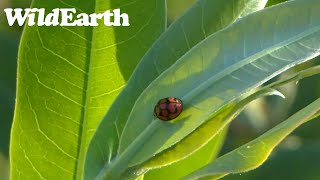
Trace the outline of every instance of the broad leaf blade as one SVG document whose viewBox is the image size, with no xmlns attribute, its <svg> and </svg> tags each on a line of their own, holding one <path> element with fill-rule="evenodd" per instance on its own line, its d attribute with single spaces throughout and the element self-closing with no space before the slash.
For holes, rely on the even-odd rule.
<svg viewBox="0 0 320 180">
<path fill-rule="evenodd" d="M 236 173 L 245 172 L 256 168 L 262 164 L 267 158 L 275 147 L 277 145 L 288 135 L 302 124 L 308 121 L 312 118 L 316 118 L 314 116 L 320 109 L 320 99 L 318 99 L 303 109 L 275 127 L 270 130 L 258 138 L 223 156 L 218 159 L 207 166 L 201 169 L 196 171 L 184 178 L 185 179 L 198 179 L 203 178 L 218 179 L 222 177 L 231 173 Z"/>
<path fill-rule="evenodd" d="M 226 125 L 238 115 L 244 108 L 247 104 L 256 99 L 260 97 L 271 95 L 277 95 L 280 93 L 271 88 L 266 87 L 249 96 L 237 103 L 233 103 L 230 107 L 223 110 L 219 113 L 216 113 L 215 116 L 198 128 L 185 138 L 178 143 L 166 150 L 158 154 L 157 155 L 141 165 L 140 164 L 132 174 L 137 174 L 140 172 L 146 171 L 155 168 L 161 168 L 152 171 L 145 176 L 147 177 L 156 173 L 161 177 L 158 173 L 166 174 L 171 175 L 172 179 L 180 179 L 192 171 L 199 169 L 200 166 L 204 166 L 209 163 L 212 162 L 219 152 L 219 150 L 223 144 L 223 140 L 228 128 Z M 160 167 L 171 163 L 175 163 L 171 165 L 167 167 Z M 211 148 L 212 144 L 215 144 L 214 148 Z M 205 158 L 205 162 L 202 162 L 202 158 Z M 221 127 L 224 127 L 224 130 L 220 130 Z M 176 163 L 173 162 L 180 160 L 180 161 Z M 150 177 L 156 178 L 154 175 Z M 211 150 L 207 151 L 209 147 Z M 211 152 L 210 155 L 207 153 Z M 182 159 L 186 157 L 186 159 Z"/>
<path fill-rule="evenodd" d="M 201 148 L 208 143 L 217 135 L 224 129 L 226 129 L 227 124 L 228 124 L 244 109 L 247 104 L 256 99 L 261 97 L 274 95 L 283 96 L 280 92 L 275 90 L 268 87 L 264 87 L 266 88 L 261 89 L 249 96 L 241 97 L 239 101 L 233 102 L 213 115 L 207 122 L 203 124 L 186 137 L 176 144 L 162 152 L 153 157 L 141 165 L 137 166 L 145 170 L 156 168 L 170 164 L 185 158 L 196 151 Z"/>
<path fill-rule="evenodd" d="M 87 166 L 86 173 L 90 176 L 94 176 L 100 171 L 107 161 L 112 159 L 118 150 L 118 139 L 122 132 L 129 115 L 135 102 L 144 89 L 165 70 L 173 64 L 192 47 L 211 34 L 220 30 L 244 15 L 262 9 L 268 0 L 235 0 L 233 4 L 222 0 L 212 1 L 200 0 L 188 11 L 182 17 L 172 24 L 169 28 L 157 41 L 151 48 L 141 61 L 127 85 L 113 104 L 100 125 L 93 139 L 88 151 L 87 158 Z"/>
<path fill-rule="evenodd" d="M 170 165 L 166 167 L 162 167 L 158 169 L 153 170 L 144 175 L 145 180 L 159 180 L 168 179 L 172 180 L 176 179 L 180 179 L 185 176 L 194 171 L 206 165 L 214 160 L 220 151 L 220 149 L 221 149 L 227 133 L 228 128 L 225 128 L 225 129 L 209 142 L 195 153 L 180 161 Z"/>
<path fill-rule="evenodd" d="M 283 85 L 294 81 L 298 81 L 304 78 L 312 76 L 320 73 L 320 66 L 313 66 L 315 67 L 308 68 L 279 81 L 272 83 L 267 86 L 260 88 L 253 94 L 248 97 L 244 97 L 244 99 L 232 106 L 228 108 L 220 113 L 216 113 L 215 116 L 198 128 L 185 138 L 178 143 L 166 150 L 158 154 L 157 155 L 141 165 L 135 168 L 135 170 L 130 173 L 134 174 L 152 169 L 161 167 L 160 169 L 154 171 L 158 172 L 162 172 L 165 174 L 166 170 L 170 170 L 170 166 L 175 167 L 175 164 L 171 165 L 167 168 L 168 167 L 162 167 L 179 160 L 182 158 L 191 154 L 187 159 L 191 156 L 203 156 L 197 152 L 193 154 L 192 153 L 205 144 L 213 137 L 212 141 L 220 137 L 215 137 L 221 128 L 225 127 L 247 104 L 256 99 L 260 97 L 271 95 L 277 95 L 284 98 L 284 96 L 279 92 L 274 90 L 273 88 L 277 88 Z M 183 162 L 186 160 L 181 160 L 183 161 L 177 162 L 178 166 L 184 166 Z M 154 174 L 151 170 L 151 174 Z M 148 177 L 148 174 L 145 176 Z"/>
<path fill-rule="evenodd" d="M 28 175 L 28 178 L 37 179 L 57 179 L 61 176 L 65 179 L 81 179 L 83 171 L 83 161 L 87 146 L 95 129 L 106 111 L 126 82 L 136 65 L 147 49 L 165 28 L 165 6 L 162 0 L 151 1 L 147 0 L 141 1 L 135 1 L 129 4 L 125 0 L 119 1 L 64 1 L 54 0 L 50 1 L 34 0 L 32 7 L 45 7 L 48 14 L 53 8 L 70 8 L 75 7 L 79 13 L 83 12 L 89 14 L 96 12 L 103 12 L 110 9 L 121 7 L 121 11 L 129 14 L 131 27 L 108 27 L 103 25 L 103 21 L 99 21 L 100 27 L 25 27 L 20 47 L 19 58 L 17 101 L 11 143 L 11 170 L 12 179 L 16 179 L 21 175 Z M 143 6 L 145 11 L 135 11 Z"/>
<path fill-rule="evenodd" d="M 320 15 L 320 2 L 313 0 L 306 1 L 293 1 L 269 8 L 245 17 L 222 31 L 216 33 L 191 50 L 150 85 L 137 100 L 128 121 L 124 132 L 121 138 L 119 161 L 115 160 L 114 167 L 123 163 L 122 161 L 131 161 L 132 166 L 140 163 L 178 142 L 199 126 L 214 113 L 225 106 L 229 102 L 237 98 L 282 72 L 293 66 L 311 59 L 319 54 L 320 42 L 320 23 L 316 20 Z M 153 106 L 160 98 L 171 96 L 180 97 L 185 103 L 185 111 L 174 121 L 166 124 L 152 117 Z"/>
</svg>

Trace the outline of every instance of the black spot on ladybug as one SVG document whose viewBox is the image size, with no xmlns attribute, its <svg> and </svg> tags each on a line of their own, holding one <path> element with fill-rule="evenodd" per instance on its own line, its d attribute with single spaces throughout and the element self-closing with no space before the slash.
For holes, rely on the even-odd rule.
<svg viewBox="0 0 320 180">
<path fill-rule="evenodd" d="M 160 100 L 159 100 L 154 109 L 154 115 L 161 120 L 166 121 L 168 121 L 177 118 L 181 113 L 183 109 L 183 103 L 180 99 L 173 97 L 167 97 L 169 98 L 164 98 Z"/>
</svg>

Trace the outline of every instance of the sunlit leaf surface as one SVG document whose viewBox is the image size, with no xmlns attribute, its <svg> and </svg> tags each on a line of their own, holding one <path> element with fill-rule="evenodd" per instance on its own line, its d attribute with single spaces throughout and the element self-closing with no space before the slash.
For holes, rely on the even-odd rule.
<svg viewBox="0 0 320 180">
<path fill-rule="evenodd" d="M 85 1 L 63 0 L 52 0 L 48 1 L 34 0 L 32 7 L 45 7 L 48 14 L 53 8 L 76 8 L 79 13 L 83 12 L 89 14 L 96 12 L 103 12 L 107 10 L 121 7 L 121 11 L 130 14 L 130 27 L 107 27 L 99 20 L 100 26 L 94 27 L 26 27 L 23 33 L 20 47 L 18 67 L 18 84 L 17 99 L 11 143 L 11 174 L 13 180 L 25 177 L 32 179 L 81 179 L 83 171 L 85 153 L 92 135 L 101 119 L 115 98 L 126 83 L 136 65 L 152 43 L 165 30 L 165 5 L 163 0 L 148 1 L 144 0 L 129 2 L 124 0 L 110 1 L 103 1 L 91 0 Z M 137 9 L 144 9 L 138 12 Z"/>
<path fill-rule="evenodd" d="M 231 4 L 226 1 L 214 1 L 200 0 L 182 17 L 171 25 L 167 31 L 162 35 L 143 58 L 140 63 L 134 74 L 124 89 L 114 103 L 100 125 L 94 137 L 88 152 L 86 173 L 89 179 L 97 175 L 107 162 L 114 158 L 118 150 L 118 143 L 119 137 L 122 133 L 131 110 L 136 100 L 146 87 L 164 71 L 168 68 L 195 45 L 213 33 L 220 30 L 241 17 L 261 9 L 265 6 L 267 0 L 236 0 Z"/>
</svg>

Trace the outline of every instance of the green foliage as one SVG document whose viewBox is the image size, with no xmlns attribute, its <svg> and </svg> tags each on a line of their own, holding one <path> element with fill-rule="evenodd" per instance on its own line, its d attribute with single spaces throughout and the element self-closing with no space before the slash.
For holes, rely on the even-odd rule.
<svg viewBox="0 0 320 180">
<path fill-rule="evenodd" d="M 187 10 L 191 7 L 190 6 L 196 2 L 196 0 L 175 0 L 173 1 L 167 1 L 167 9 L 168 23 L 171 24 L 173 22 Z"/>
<path fill-rule="evenodd" d="M 211 120 L 204 124 L 190 135 L 168 150 L 161 153 L 155 157 L 145 163 L 138 168 L 143 169 L 150 169 L 167 165 L 166 162 L 167 159 L 174 159 L 179 160 L 179 158 L 183 157 L 189 154 L 196 149 L 196 146 L 200 146 L 204 144 L 214 136 L 213 132 L 217 126 L 218 123 L 227 123 L 234 119 L 244 107 L 247 104 L 253 100 L 263 96 L 272 95 L 277 95 L 283 97 L 283 95 L 273 89 L 291 82 L 298 81 L 303 78 L 312 76 L 320 73 L 320 66 L 316 66 L 311 68 L 301 71 L 287 78 L 280 81 L 277 81 L 259 90 L 251 96 L 247 97 L 239 102 L 234 106 L 230 107 L 226 110 L 216 114 Z M 210 144 L 221 138 L 221 133 L 215 137 L 211 143 L 206 144 L 204 148 L 208 148 L 206 146 L 210 146 Z M 186 159 L 196 155 L 200 157 L 207 154 L 205 152 L 201 155 L 197 152 Z M 160 171 L 167 168 L 162 168 L 158 171 Z M 183 162 L 181 160 L 178 164 Z M 178 178 L 172 178 L 175 179 L 180 179 Z"/>
<path fill-rule="evenodd" d="M 294 130 L 302 124 L 308 121 L 313 118 L 315 114 L 320 111 L 320 98 L 315 101 L 303 109 L 286 120 L 262 135 L 258 138 L 217 159 L 213 162 L 205 167 L 185 177 L 184 179 L 205 179 L 203 178 L 217 179 L 222 177 L 231 173 L 237 173 L 246 172 L 250 170 L 254 169 L 261 165 L 267 158 L 275 146 L 279 144 L 282 140 Z"/>
<path fill-rule="evenodd" d="M 211 177 L 219 178 L 231 173 L 237 173 L 250 170 L 262 164 L 277 144 L 301 124 L 318 115 L 320 104 L 319 99 L 257 139 L 215 160 L 222 145 L 230 122 L 253 100 L 263 96 L 272 95 L 284 96 L 274 88 L 287 83 L 320 73 L 318 65 L 261 88 L 264 83 L 291 68 L 308 61 L 320 54 L 320 24 L 317 20 L 320 15 L 320 2 L 316 0 L 295 0 L 257 12 L 265 7 L 267 0 L 233 0 L 232 3 L 221 0 L 210 1 L 202 0 L 187 2 L 181 12 L 192 4 L 191 8 L 166 29 L 165 0 L 128 2 L 124 0 L 118 1 L 73 1 L 67 2 L 58 0 L 48 1 L 34 0 L 32 7 L 46 7 L 48 11 L 58 7 L 75 7 L 78 11 L 88 13 L 99 12 L 119 7 L 130 16 L 131 27 L 25 27 L 19 50 L 17 99 L 11 144 L 11 179 L 18 179 L 24 177 L 31 179 L 147 179 L 180 179 L 194 171 L 188 178 Z M 161 122 L 153 116 L 154 105 L 159 99 L 171 96 L 178 97 L 184 101 L 184 112 L 175 120 L 168 122 Z M 173 19 L 179 16 L 180 12 L 168 16 Z M 173 3 L 169 7 L 176 7 Z"/>
<path fill-rule="evenodd" d="M 275 5 L 286 1 L 288 0 L 268 0 L 267 6 L 270 6 Z"/>
<path fill-rule="evenodd" d="M 193 48 L 151 83 L 137 99 L 121 136 L 120 145 L 117 157 L 98 171 L 92 168 L 99 156 L 109 156 L 104 149 L 89 157 L 89 162 L 87 172 L 100 172 L 99 178 L 105 177 L 111 179 L 115 179 L 129 166 L 138 165 L 151 158 L 175 144 L 188 135 L 196 128 L 211 118 L 213 114 L 224 108 L 229 103 L 271 78 L 291 67 L 317 56 L 319 47 L 318 41 L 320 26 L 313 20 L 320 15 L 314 1 L 303 2 L 299 1 L 293 1 L 243 18 L 225 29 L 210 36 Z M 149 104 L 155 104 L 158 98 L 173 96 L 181 98 L 186 104 L 184 112 L 179 118 L 172 123 L 163 123 L 153 119 L 152 115 L 153 107 Z M 99 141 L 92 141 L 96 150 L 99 144 L 109 144 L 100 137 Z M 226 123 L 221 123 L 216 126 L 215 133 L 225 127 Z M 99 128 L 97 132 L 106 132 L 105 128 Z M 143 67 L 141 63 L 136 72 Z M 258 30 L 254 27 L 264 27 Z M 273 23 L 276 18 L 278 23 Z M 303 5 L 304 10 L 300 12 Z M 132 78 L 136 77 L 135 73 Z"/>
<path fill-rule="evenodd" d="M 127 1 L 75 1 L 67 3 L 63 1 L 55 0 L 50 1 L 34 0 L 31 7 L 46 7 L 47 12 L 53 8 L 66 7 L 75 7 L 80 12 L 90 13 L 104 11 L 124 5 L 121 9 L 129 14 L 132 19 L 130 27 L 119 27 L 115 28 L 103 26 L 93 27 L 25 27 L 19 50 L 17 99 L 14 123 L 12 131 L 11 152 L 11 175 L 13 179 L 17 179 L 21 176 L 26 175 L 32 179 L 57 179 L 63 177 L 64 179 L 81 178 L 83 170 L 85 152 L 92 135 L 104 114 L 124 85 L 138 62 L 152 43 L 165 30 L 165 10 L 164 1 L 160 0 L 153 1 L 145 0 L 127 4 Z M 136 11 L 143 7 L 144 11 Z"/>
<path fill-rule="evenodd" d="M 86 173 L 90 179 L 98 174 L 105 164 L 105 159 L 102 157 L 109 157 L 110 160 L 117 154 L 118 148 L 119 135 L 123 134 L 123 129 L 133 107 L 140 95 L 150 83 L 154 80 L 194 46 L 208 36 L 220 30 L 241 17 L 249 13 L 263 8 L 266 3 L 266 0 L 254 0 L 248 1 L 238 0 L 235 4 L 231 5 L 227 2 L 223 1 L 210 1 L 200 0 L 182 17 L 171 25 L 167 31 L 163 33 L 143 58 L 127 85 L 113 104 L 102 121 L 89 148 L 87 156 L 87 166 Z M 150 115 L 149 112 L 142 112 L 142 114 Z M 159 94 L 158 96 L 153 98 L 159 98 Z M 141 127 L 145 126 L 141 123 Z M 168 96 L 173 96 L 173 93 Z"/>
<path fill-rule="evenodd" d="M 319 153 L 320 149 L 320 144 L 318 143 L 311 144 L 307 143 L 302 143 L 300 148 L 294 149 L 279 149 L 274 153 L 270 157 L 262 166 L 255 170 L 244 173 L 231 175 L 225 177 L 224 180 L 233 180 L 231 179 L 240 180 L 253 180 L 260 179 L 262 180 L 279 179 L 302 180 L 300 179 L 316 180 L 320 179 L 320 175 L 318 171 L 320 159 Z M 302 126 L 311 125 L 320 121 L 312 121 Z M 307 166 L 307 168 L 301 168 Z"/>
<path fill-rule="evenodd" d="M 226 128 L 221 132 L 213 139 L 209 142 L 203 147 L 191 155 L 184 159 L 172 164 L 172 165 L 161 167 L 163 168 L 156 169 L 147 173 L 144 177 L 145 180 L 152 180 L 175 179 L 180 179 L 185 176 L 191 172 L 196 170 L 202 167 L 210 162 L 215 159 L 224 141 L 226 133 L 228 129 Z M 174 154 L 170 154 L 174 157 L 176 155 L 175 159 L 176 158 L 184 154 L 183 150 L 180 155 L 179 153 L 181 152 L 178 151 Z M 159 158 L 163 158 L 164 159 L 169 156 L 159 156 Z M 147 161 L 146 165 L 148 165 Z"/>
</svg>

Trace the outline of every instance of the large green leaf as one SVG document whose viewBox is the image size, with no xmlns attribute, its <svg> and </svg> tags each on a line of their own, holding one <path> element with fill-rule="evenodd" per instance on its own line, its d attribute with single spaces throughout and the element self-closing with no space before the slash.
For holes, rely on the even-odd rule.
<svg viewBox="0 0 320 180">
<path fill-rule="evenodd" d="M 233 173 L 237 173 L 246 172 L 250 170 L 254 169 L 261 165 L 267 158 L 276 145 L 277 145 L 288 135 L 302 124 L 310 120 L 311 119 L 315 118 L 315 115 L 319 115 L 320 107 L 320 98 L 315 101 L 303 109 L 261 136 L 254 140 L 221 157 L 216 160 L 205 167 L 200 169 L 185 177 L 184 179 L 198 179 L 203 178 L 218 179 L 226 175 Z"/>
<path fill-rule="evenodd" d="M 298 0 L 272 7 L 245 17 L 223 30 L 214 34 L 203 41 L 185 55 L 150 84 L 135 103 L 122 135 L 120 143 L 119 156 L 101 171 L 99 177 L 117 177 L 128 163 L 132 166 L 141 163 L 178 142 L 207 120 L 216 112 L 227 104 L 265 82 L 271 78 L 293 66 L 311 59 L 319 54 L 320 42 L 320 22 L 316 20 L 320 15 L 320 2 L 315 0 L 302 1 Z M 153 106 L 160 98 L 172 96 L 181 98 L 185 105 L 185 110 L 175 121 L 167 123 L 161 122 L 153 117 Z"/>
<path fill-rule="evenodd" d="M 235 0 L 231 3 L 220 0 L 212 1 L 200 0 L 179 19 L 171 25 L 169 29 L 162 35 L 143 58 L 127 85 L 113 104 L 104 118 L 97 131 L 88 150 L 86 172 L 89 179 L 97 175 L 107 161 L 111 161 L 117 153 L 118 149 L 118 141 L 133 106 L 135 102 L 144 89 L 165 70 L 173 64 L 191 48 L 209 35 L 218 31 L 225 27 L 239 18 L 263 8 L 268 0 Z"/>
<path fill-rule="evenodd" d="M 260 97 L 271 95 L 276 95 L 283 96 L 281 93 L 273 89 L 268 86 L 245 98 L 239 102 L 232 105 L 219 113 L 217 113 L 209 121 L 205 123 L 192 133 L 178 143 L 166 150 L 158 154 L 150 160 L 133 169 L 136 171 L 130 173 L 136 175 L 152 169 L 162 167 L 149 173 L 144 177 L 149 177 L 148 174 L 154 174 L 159 175 L 159 177 L 166 175 L 172 179 L 180 179 L 186 175 L 213 161 L 216 156 L 217 156 L 223 140 L 228 128 L 221 130 L 217 129 L 233 120 L 244 108 L 250 102 Z M 170 161 L 172 163 L 179 160 L 181 161 L 164 168 Z M 273 88 L 282 83 L 271 84 Z M 150 177 L 153 177 L 150 179 L 156 179 L 156 175 Z M 182 160 L 180 159 L 187 157 L 187 158 Z M 211 147 L 213 143 L 215 145 Z"/>
<path fill-rule="evenodd" d="M 211 119 L 202 125 L 185 138 L 178 143 L 164 151 L 158 154 L 154 157 L 148 161 L 139 166 L 140 169 L 151 169 L 164 166 L 171 163 L 179 160 L 191 154 L 199 148 L 205 144 L 211 139 L 216 136 L 221 129 L 219 128 L 223 127 L 236 117 L 248 103 L 260 97 L 273 95 L 277 95 L 284 98 L 284 96 L 280 92 L 273 90 L 285 84 L 292 82 L 298 81 L 301 79 L 319 74 L 320 74 L 320 66 L 315 66 L 301 71 L 293 75 L 281 80 L 270 84 L 262 88 L 258 88 L 255 93 L 247 97 L 243 97 L 243 99 L 236 103 L 232 103 L 230 107 L 226 108 L 220 112 L 215 114 Z"/>
<path fill-rule="evenodd" d="M 80 1 L 70 0 L 66 1 L 54 0 L 48 1 L 34 0 L 32 7 L 46 7 L 47 12 L 53 8 L 74 7 L 80 12 L 88 13 L 101 12 L 107 10 L 121 7 L 121 11 L 129 14 L 131 27 L 110 27 L 104 26 L 102 20 L 100 26 L 94 27 L 26 27 L 23 33 L 19 54 L 18 83 L 17 99 L 14 123 L 12 131 L 11 152 L 11 170 L 12 179 L 17 179 L 21 176 L 26 176 L 31 179 L 57 179 L 62 177 L 66 179 L 81 178 L 83 170 L 85 152 L 92 135 L 104 114 L 126 82 L 138 62 L 151 44 L 165 30 L 165 2 L 161 0 L 150 1 L 146 0 L 134 1 L 130 3 L 124 0 L 110 1 Z"/>
<path fill-rule="evenodd" d="M 219 133 L 221 127 L 223 127 L 236 117 L 244 108 L 247 104 L 256 99 L 260 97 L 271 95 L 276 95 L 284 97 L 280 92 L 274 90 L 273 88 L 275 88 L 291 81 L 295 81 L 305 77 L 320 73 L 320 67 L 315 67 L 301 72 L 287 79 L 273 83 L 261 89 L 259 88 L 256 93 L 253 94 L 248 97 L 244 97 L 240 102 L 234 103 L 220 112 L 215 114 L 210 120 L 202 125 L 185 138 L 178 143 L 164 151 L 158 154 L 146 162 L 133 168 L 127 173 L 128 175 L 132 174 L 136 175 L 148 171 L 148 170 L 161 167 L 161 169 L 155 171 L 158 172 L 162 172 L 166 175 L 165 170 L 169 170 L 172 174 L 175 174 L 180 177 L 175 179 L 180 179 L 182 174 L 187 171 L 183 170 L 177 174 L 175 170 L 170 171 L 171 167 L 181 167 L 188 166 L 189 161 L 195 159 L 194 156 L 203 157 L 209 157 L 203 149 L 207 149 L 207 147 L 214 142 L 219 143 L 221 140 L 221 133 Z M 176 164 L 178 165 L 173 164 L 168 167 L 162 167 L 175 162 L 180 161 Z M 186 160 L 178 161 L 184 158 L 187 157 Z M 199 164 L 200 163 L 192 162 L 195 164 Z M 205 162 L 209 164 L 209 161 Z M 202 152 L 200 155 L 200 151 Z M 204 165 L 205 163 L 201 164 Z"/>
<path fill-rule="evenodd" d="M 291 82 L 296 82 L 304 78 L 320 74 L 320 66 L 313 66 L 315 67 L 308 68 L 298 72 L 284 79 L 277 81 L 257 90 L 257 92 L 250 96 L 245 98 L 236 104 L 236 106 L 231 107 L 225 110 L 220 113 L 216 113 L 216 115 L 207 122 L 202 125 L 196 130 L 178 143 L 166 150 L 156 155 L 155 157 L 133 169 L 136 172 L 141 172 L 146 171 L 150 169 L 157 168 L 161 167 L 160 169 L 154 170 L 144 176 L 147 178 L 151 176 L 154 180 L 156 178 L 155 174 L 162 178 L 162 176 L 171 173 L 172 179 L 181 179 L 184 172 L 190 173 L 191 167 L 193 166 L 188 166 L 189 161 L 195 165 L 199 165 L 199 161 L 201 162 L 201 157 L 208 157 L 206 153 L 202 150 L 210 146 L 210 142 L 201 149 L 195 153 L 191 155 L 186 159 L 174 164 L 167 167 L 162 167 L 169 163 L 167 162 L 173 162 L 178 160 L 190 154 L 198 148 L 204 145 L 208 141 L 212 138 L 211 142 L 221 138 L 217 133 L 221 127 L 230 122 L 244 107 L 246 105 L 257 98 L 262 97 L 268 95 L 278 95 L 284 97 L 281 93 L 273 90 L 273 89 Z M 176 168 L 181 170 L 172 169 L 176 167 Z M 192 160 L 196 160 L 193 163 Z M 197 169 L 195 166 L 194 170 Z"/>
</svg>

